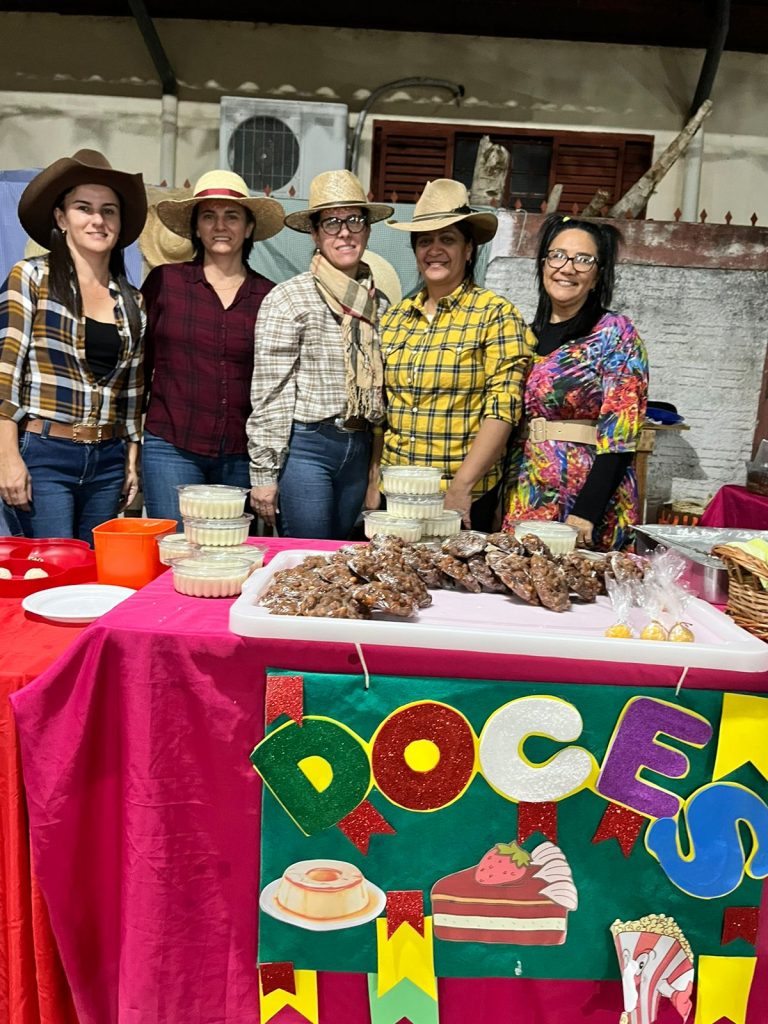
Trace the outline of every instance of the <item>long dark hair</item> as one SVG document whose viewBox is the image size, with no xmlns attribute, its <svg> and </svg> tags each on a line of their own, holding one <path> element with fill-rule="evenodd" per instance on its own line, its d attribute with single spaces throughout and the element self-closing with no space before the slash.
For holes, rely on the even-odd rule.
<svg viewBox="0 0 768 1024">
<path fill-rule="evenodd" d="M 588 220 L 553 213 L 545 219 L 539 234 L 536 268 L 536 277 L 538 288 L 538 305 L 532 326 L 535 334 L 551 321 L 552 302 L 544 287 L 544 261 L 546 254 L 553 246 L 553 242 L 561 232 L 572 229 L 584 230 L 594 239 L 597 250 L 597 277 L 593 288 L 588 295 L 587 300 L 577 314 L 572 330 L 575 337 L 588 333 L 595 325 L 612 301 L 615 277 L 615 265 L 622 236 L 614 226 L 605 222 Z"/>
<path fill-rule="evenodd" d="M 199 203 L 196 203 L 193 207 L 190 224 L 190 235 L 195 254 L 194 259 L 199 262 L 203 260 L 205 251 L 202 241 L 196 233 L 198 216 L 198 211 Z M 245 266 L 249 266 L 249 257 L 254 244 L 253 231 L 250 236 L 245 236 L 241 253 L 242 261 Z M 241 204 L 236 204 L 241 206 L 245 213 L 246 225 L 251 224 L 255 226 L 255 219 L 253 213 L 246 207 Z"/>
<path fill-rule="evenodd" d="M 63 231 L 59 228 L 54 219 L 49 240 L 49 268 L 48 291 L 51 298 L 62 305 L 74 316 L 81 320 L 83 314 L 82 297 L 75 266 Z M 136 343 L 141 333 L 141 316 L 136 297 L 136 291 L 127 279 L 123 248 L 119 243 L 110 251 L 109 262 L 109 273 L 116 283 L 122 297 L 126 311 L 128 326 L 132 340 Z M 58 198 L 53 208 L 64 210 L 64 201 L 67 194 L 74 189 L 69 189 Z M 119 202 L 122 221 L 123 203 L 122 196 L 117 193 Z"/>
<path fill-rule="evenodd" d="M 471 286 L 475 284 L 474 276 L 478 255 L 478 245 L 474 237 L 471 226 L 466 222 L 462 221 L 458 221 L 448 226 L 454 227 L 460 232 L 466 242 L 472 242 L 472 251 L 466 263 L 465 268 L 464 281 L 468 281 Z M 416 231 L 411 233 L 410 240 L 412 249 L 415 254 L 416 248 L 417 240 L 420 235 L 429 232 L 420 232 Z"/>
</svg>

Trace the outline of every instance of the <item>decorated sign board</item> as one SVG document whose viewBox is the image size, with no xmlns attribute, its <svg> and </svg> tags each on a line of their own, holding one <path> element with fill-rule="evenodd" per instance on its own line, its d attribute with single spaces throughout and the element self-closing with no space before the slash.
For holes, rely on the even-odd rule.
<svg viewBox="0 0 768 1024">
<path fill-rule="evenodd" d="M 705 691 L 577 685 L 374 676 L 366 690 L 359 676 L 271 672 L 267 687 L 267 732 L 250 757 L 265 784 L 262 831 L 259 942 L 263 1020 L 288 1002 L 311 1020 L 317 1020 L 316 971 L 359 972 L 368 975 L 372 1021 L 437 1021 L 437 978 L 621 979 L 623 999 L 615 1018 L 627 1024 L 652 1024 L 666 999 L 686 1022 L 696 1001 L 695 1024 L 744 1023 L 756 963 L 755 948 L 762 883 L 768 871 L 768 697 Z"/>
</svg>

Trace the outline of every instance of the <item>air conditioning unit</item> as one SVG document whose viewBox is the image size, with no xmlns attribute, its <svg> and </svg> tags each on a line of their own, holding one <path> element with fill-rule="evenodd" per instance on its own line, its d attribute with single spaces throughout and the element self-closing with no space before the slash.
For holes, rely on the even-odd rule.
<svg viewBox="0 0 768 1024">
<path fill-rule="evenodd" d="M 307 198 L 311 179 L 323 171 L 345 168 L 348 118 L 348 107 L 343 104 L 260 99 L 224 96 L 221 100 L 220 131 L 220 166 L 234 171 L 242 176 L 252 191 L 263 192 L 267 186 L 275 197 Z"/>
</svg>

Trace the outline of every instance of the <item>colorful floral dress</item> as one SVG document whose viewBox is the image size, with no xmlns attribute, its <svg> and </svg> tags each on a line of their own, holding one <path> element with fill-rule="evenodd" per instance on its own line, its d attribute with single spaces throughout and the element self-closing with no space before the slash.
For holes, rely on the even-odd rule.
<svg viewBox="0 0 768 1024">
<path fill-rule="evenodd" d="M 597 455 L 602 453 L 635 451 L 644 419 L 647 401 L 648 365 L 645 347 L 630 319 L 609 311 L 603 315 L 589 336 L 564 343 L 546 357 L 536 357 L 525 388 L 525 418 L 542 417 L 549 420 L 592 420 L 597 422 L 597 446 L 565 441 L 515 441 L 511 444 L 506 528 L 519 519 L 545 519 L 563 521 L 572 509 Z M 631 539 L 630 529 L 638 520 L 638 496 L 634 468 L 630 466 L 610 500 L 601 522 L 595 525 L 594 538 L 597 548 L 621 548 Z"/>
</svg>

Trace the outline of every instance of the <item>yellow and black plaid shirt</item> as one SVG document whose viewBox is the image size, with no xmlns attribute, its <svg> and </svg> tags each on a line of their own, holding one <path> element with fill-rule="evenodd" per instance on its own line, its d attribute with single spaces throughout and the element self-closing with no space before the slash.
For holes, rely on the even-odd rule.
<svg viewBox="0 0 768 1024">
<path fill-rule="evenodd" d="M 27 416 L 43 418 L 63 423 L 124 424 L 130 440 L 140 439 L 143 391 L 143 338 L 146 319 L 140 291 L 135 293 L 141 311 L 142 331 L 139 339 L 131 338 L 124 301 L 114 280 L 110 279 L 109 290 L 115 302 L 115 321 L 122 343 L 116 367 L 108 376 L 97 380 L 90 371 L 85 354 L 85 322 L 72 315 L 65 307 L 48 297 L 48 258 L 44 256 L 21 261 L 14 265 L 0 292 L 0 416 L 17 421 Z"/>
<path fill-rule="evenodd" d="M 531 363 L 536 341 L 515 305 L 494 293 L 465 282 L 454 292 L 440 300 L 431 323 L 424 311 L 426 291 L 391 308 L 381 319 L 382 346 L 388 407 L 382 465 L 423 465 L 440 466 L 445 480 L 451 480 L 467 454 L 483 420 L 488 417 L 515 425 L 522 415 L 524 382 Z M 503 459 L 475 484 L 473 493 L 477 498 L 495 486 L 501 476 Z"/>
</svg>

